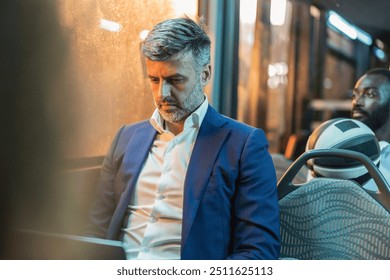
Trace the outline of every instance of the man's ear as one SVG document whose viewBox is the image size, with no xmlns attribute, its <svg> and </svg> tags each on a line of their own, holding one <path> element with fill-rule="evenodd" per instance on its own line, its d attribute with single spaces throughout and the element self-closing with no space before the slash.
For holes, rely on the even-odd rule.
<svg viewBox="0 0 390 280">
<path fill-rule="evenodd" d="M 211 78 L 211 64 L 208 64 L 204 66 L 202 70 L 202 74 L 200 75 L 202 75 L 201 80 L 203 88 L 204 87 L 207 85 Z"/>
</svg>

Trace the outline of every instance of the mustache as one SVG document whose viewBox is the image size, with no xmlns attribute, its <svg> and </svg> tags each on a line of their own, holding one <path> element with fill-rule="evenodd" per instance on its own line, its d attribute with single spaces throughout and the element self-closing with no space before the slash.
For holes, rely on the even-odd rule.
<svg viewBox="0 0 390 280">
<path fill-rule="evenodd" d="M 158 100 L 157 99 L 157 104 L 160 105 L 177 105 L 177 103 L 175 99 L 171 97 L 164 97 L 166 98 L 162 98 Z"/>
<path fill-rule="evenodd" d="M 357 106 L 353 106 L 352 108 L 352 112 L 358 112 L 368 115 L 368 112 L 365 110 Z"/>
</svg>

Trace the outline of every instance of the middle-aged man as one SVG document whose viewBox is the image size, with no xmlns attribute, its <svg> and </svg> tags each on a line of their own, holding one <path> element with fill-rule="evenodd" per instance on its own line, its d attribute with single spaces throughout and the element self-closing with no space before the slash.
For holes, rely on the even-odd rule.
<svg viewBox="0 0 390 280">
<path fill-rule="evenodd" d="M 117 134 L 104 160 L 98 187 L 98 196 L 91 212 L 93 228 L 91 235 L 102 238 L 122 240 L 128 259 L 278 259 L 280 249 L 279 218 L 275 170 L 267 149 L 268 145 L 264 132 L 221 115 L 210 106 L 203 90 L 211 77 L 210 54 L 210 40 L 201 25 L 188 18 L 179 18 L 164 21 L 156 25 L 143 42 L 142 48 L 156 109 L 149 120 L 122 127 Z"/>
<path fill-rule="evenodd" d="M 361 121 L 373 130 L 379 141 L 383 141 L 390 142 L 390 71 L 386 69 L 376 68 L 369 71 L 358 80 L 353 90 L 352 101 L 352 116 L 353 118 Z"/>
</svg>

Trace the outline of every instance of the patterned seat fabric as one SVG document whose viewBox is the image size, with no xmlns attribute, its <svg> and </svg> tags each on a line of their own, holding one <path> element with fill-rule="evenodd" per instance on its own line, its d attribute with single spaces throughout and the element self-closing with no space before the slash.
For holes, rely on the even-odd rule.
<svg viewBox="0 0 390 280">
<path fill-rule="evenodd" d="M 282 241 L 281 258 L 310 259 L 343 259 L 347 260 L 356 259 L 390 259 L 390 213 L 357 184 L 351 181 L 346 180 L 323 178 L 314 178 L 279 200 L 281 223 L 281 235 Z"/>
</svg>

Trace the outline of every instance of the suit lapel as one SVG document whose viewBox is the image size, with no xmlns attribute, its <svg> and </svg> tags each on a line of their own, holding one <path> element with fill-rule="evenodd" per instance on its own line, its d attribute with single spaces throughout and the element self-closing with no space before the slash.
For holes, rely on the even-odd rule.
<svg viewBox="0 0 390 280">
<path fill-rule="evenodd" d="M 125 187 L 125 193 L 130 187 L 134 187 L 134 180 L 136 181 L 141 170 L 141 168 L 148 155 L 151 146 L 155 138 L 157 132 L 148 122 L 146 127 L 140 127 L 135 131 L 133 136 L 126 147 L 124 156 L 123 161 L 123 170 L 124 180 L 129 183 Z"/>
<path fill-rule="evenodd" d="M 142 167 L 157 132 L 148 122 L 146 127 L 141 127 L 137 129 L 126 147 L 121 169 L 119 172 L 123 172 L 123 182 L 127 182 L 124 189 L 117 207 L 113 215 L 108 235 L 117 233 L 121 224 L 129 203 L 136 183 Z"/>
<path fill-rule="evenodd" d="M 126 148 L 123 160 L 123 173 L 125 182 L 129 182 L 125 187 L 124 194 L 123 192 L 122 199 L 129 192 L 131 193 L 137 180 L 144 162 L 148 155 L 148 153 L 157 133 L 155 129 L 148 123 L 147 128 L 139 128 L 134 134 L 132 138 L 129 142 Z"/>
<path fill-rule="evenodd" d="M 182 238 L 182 244 L 185 244 L 187 238 L 202 197 L 216 158 L 223 143 L 230 130 L 228 129 L 221 128 L 226 122 L 213 108 L 209 107 L 208 111 L 203 121 L 192 153 L 187 172 L 184 187 L 183 217 Z"/>
</svg>

